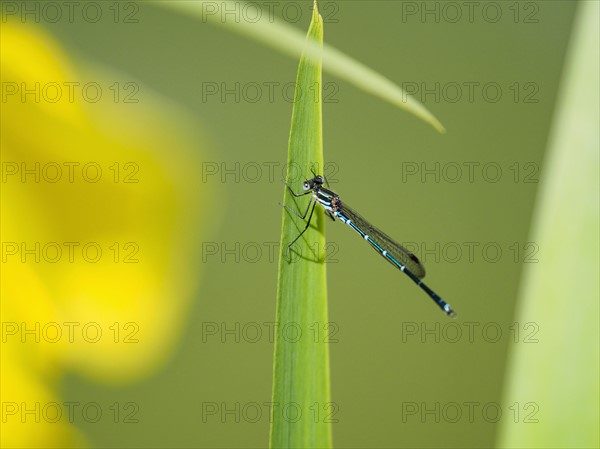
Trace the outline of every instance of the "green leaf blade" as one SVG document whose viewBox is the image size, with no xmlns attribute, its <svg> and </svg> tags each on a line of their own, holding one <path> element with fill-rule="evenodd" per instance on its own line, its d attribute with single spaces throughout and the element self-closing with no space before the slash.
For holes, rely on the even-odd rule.
<svg viewBox="0 0 600 449">
<path fill-rule="evenodd" d="M 423 105 L 388 78 L 333 47 L 323 43 L 305 42 L 301 33 L 291 25 L 263 16 L 255 21 L 241 20 L 229 12 L 246 8 L 248 3 L 237 0 L 224 0 L 220 2 L 201 0 L 192 2 L 172 0 L 159 2 L 158 5 L 178 11 L 199 19 L 204 23 L 210 23 L 224 26 L 235 32 L 248 37 L 291 56 L 296 57 L 302 52 L 304 57 L 320 65 L 323 58 L 323 70 L 382 100 L 407 111 L 432 126 L 440 133 L 444 133 L 445 129 L 441 122 Z"/>
<path fill-rule="evenodd" d="M 328 421 L 335 409 L 330 401 L 328 345 L 326 341 L 327 311 L 326 273 L 324 261 L 324 214 L 317 205 L 309 228 L 296 243 L 290 253 L 291 261 L 287 257 L 287 246 L 305 226 L 304 222 L 284 209 L 279 270 L 277 304 L 277 329 L 275 341 L 273 400 L 270 443 L 272 448 L 331 447 L 331 429 Z M 303 178 L 312 164 L 323 168 L 322 139 L 321 65 L 303 56 L 299 64 L 288 151 L 288 180 L 299 190 Z M 308 39 L 320 44 L 323 38 L 323 21 L 316 9 L 308 33 Z M 308 203 L 308 196 L 295 199 L 285 187 L 284 204 L 303 213 Z"/>
<path fill-rule="evenodd" d="M 600 221 L 598 186 L 600 182 L 599 133 L 600 109 L 598 103 L 600 92 L 600 49 L 597 37 L 600 27 L 600 8 L 598 2 L 581 2 L 576 18 L 562 81 L 537 200 L 530 240 L 539 247 L 539 260 L 525 266 L 515 323 L 528 338 L 511 347 L 502 409 L 508 416 L 500 421 L 497 448 L 600 448 L 599 424 L 600 420 L 600 367 L 599 286 L 598 282 L 600 241 L 598 232 Z"/>
</svg>

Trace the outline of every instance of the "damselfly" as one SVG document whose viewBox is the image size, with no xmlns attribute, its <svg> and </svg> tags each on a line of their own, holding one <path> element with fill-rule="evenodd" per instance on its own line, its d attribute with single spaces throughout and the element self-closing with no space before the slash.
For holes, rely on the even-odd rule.
<svg viewBox="0 0 600 449">
<path fill-rule="evenodd" d="M 450 317 L 457 316 L 452 307 L 420 280 L 425 276 L 425 268 L 416 256 L 371 224 L 342 201 L 338 195 L 324 186 L 327 182 L 324 177 L 313 173 L 314 177 L 305 181 L 302 185 L 304 192 L 300 193 L 294 192 L 289 184 L 285 183 L 292 194 L 296 197 L 313 194 L 303 215 L 286 206 L 288 210 L 306 221 L 306 226 L 300 233 L 288 246 L 288 252 L 291 247 L 309 227 L 316 204 L 320 204 L 324 209 L 326 214 L 333 220 L 338 218 L 353 229 L 363 238 L 382 256 L 389 262 L 404 273 L 412 280 Z"/>
</svg>

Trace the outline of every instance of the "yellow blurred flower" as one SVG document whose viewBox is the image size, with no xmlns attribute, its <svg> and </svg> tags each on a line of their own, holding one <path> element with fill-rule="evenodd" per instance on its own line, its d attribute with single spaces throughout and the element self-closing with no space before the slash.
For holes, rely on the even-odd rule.
<svg viewBox="0 0 600 449">
<path fill-rule="evenodd" d="M 210 209 L 211 196 L 200 180 L 200 152 L 181 134 L 185 117 L 136 83 L 108 80 L 106 73 L 87 80 L 74 70 L 59 45 L 39 28 L 11 21 L 2 24 L 1 54 L 2 94 L 1 135 L 2 188 L 1 199 L 2 282 L 1 293 L 2 331 L 2 447 L 79 446 L 86 442 L 65 416 L 54 423 L 55 403 L 67 414 L 55 387 L 65 371 L 77 372 L 100 381 L 125 382 L 144 376 L 165 360 L 180 335 L 193 293 L 196 289 L 199 270 L 198 243 L 208 224 L 199 211 Z"/>
</svg>

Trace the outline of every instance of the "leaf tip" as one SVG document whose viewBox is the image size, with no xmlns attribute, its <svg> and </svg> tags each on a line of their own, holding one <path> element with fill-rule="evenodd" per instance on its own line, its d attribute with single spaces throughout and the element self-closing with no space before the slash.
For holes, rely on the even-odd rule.
<svg viewBox="0 0 600 449">
<path fill-rule="evenodd" d="M 428 111 L 426 111 L 426 115 L 422 115 L 421 118 L 431 125 L 433 128 L 441 134 L 446 134 L 447 131 L 443 124 L 432 114 Z"/>
<path fill-rule="evenodd" d="M 315 22 L 318 22 L 322 20 L 318 8 L 318 4 L 317 0 L 313 0 L 313 16 L 312 20 Z"/>
<path fill-rule="evenodd" d="M 445 127 L 437 120 L 436 119 L 433 123 L 434 128 L 441 134 L 446 134 L 447 131 Z"/>
</svg>

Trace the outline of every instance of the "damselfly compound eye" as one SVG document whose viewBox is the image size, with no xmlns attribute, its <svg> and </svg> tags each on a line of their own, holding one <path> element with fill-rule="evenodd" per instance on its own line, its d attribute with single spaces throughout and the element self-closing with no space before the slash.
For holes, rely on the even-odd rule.
<svg viewBox="0 0 600 449">
<path fill-rule="evenodd" d="M 305 181 L 302 186 L 305 191 L 310 189 L 310 185 L 309 185 L 308 181 Z"/>
</svg>

